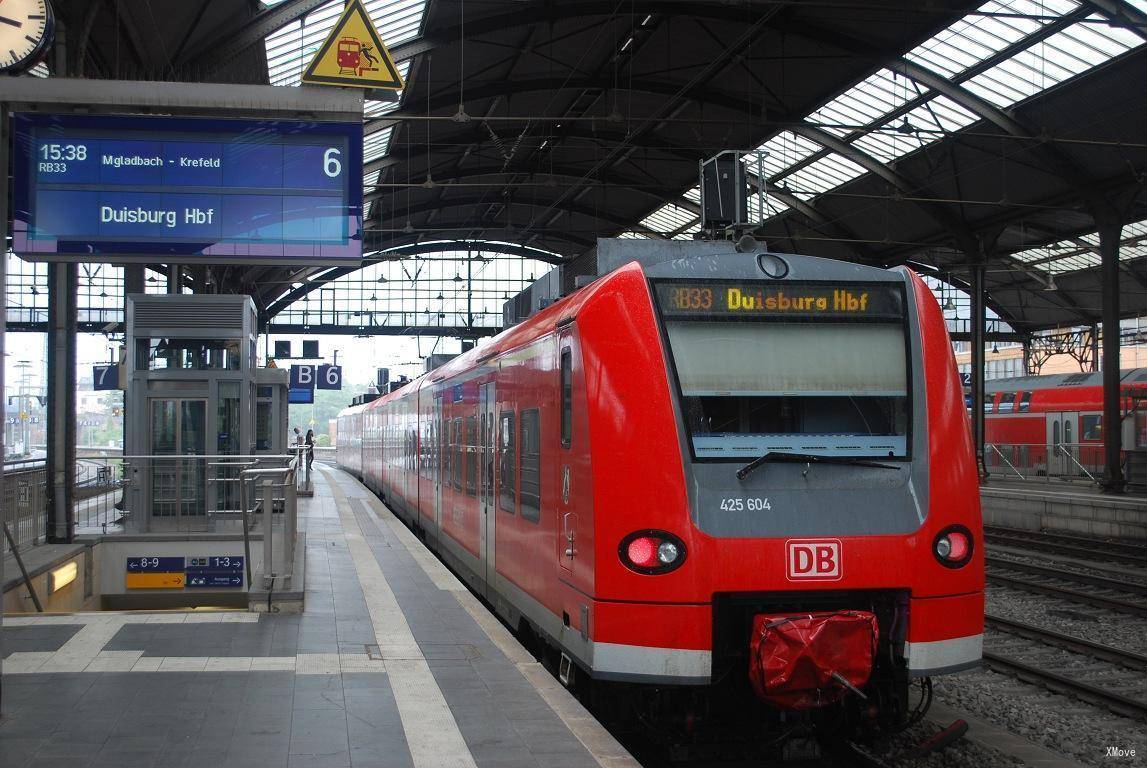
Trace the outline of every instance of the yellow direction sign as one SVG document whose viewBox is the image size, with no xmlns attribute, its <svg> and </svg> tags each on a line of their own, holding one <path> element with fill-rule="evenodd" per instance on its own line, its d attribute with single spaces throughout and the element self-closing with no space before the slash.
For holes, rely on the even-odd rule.
<svg viewBox="0 0 1147 768">
<path fill-rule="evenodd" d="M 366 12 L 361 0 L 350 0 L 327 38 L 316 54 L 302 77 L 304 83 L 323 85 L 354 86 L 367 88 L 400 90 L 405 86 L 387 49 Z"/>
</svg>

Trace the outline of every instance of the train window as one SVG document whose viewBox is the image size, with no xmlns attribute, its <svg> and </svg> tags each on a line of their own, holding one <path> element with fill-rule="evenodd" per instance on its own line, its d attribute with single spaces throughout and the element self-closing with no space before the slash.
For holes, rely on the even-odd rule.
<svg viewBox="0 0 1147 768">
<path fill-rule="evenodd" d="M 1102 416 L 1098 415 L 1083 415 L 1080 417 L 1081 435 L 1081 440 L 1097 441 L 1102 439 Z"/>
<path fill-rule="evenodd" d="M 572 353 L 571 348 L 567 347 L 562 350 L 560 359 L 561 397 L 561 445 L 565 448 L 569 448 L 572 443 Z"/>
<path fill-rule="evenodd" d="M 1029 412 L 1031 403 L 1032 395 L 1031 391 L 1021 392 L 1021 395 L 1019 405 L 1019 412 Z"/>
<path fill-rule="evenodd" d="M 995 408 L 995 393 L 985 393 L 984 406 L 984 413 L 988 414 L 993 412 Z"/>
<path fill-rule="evenodd" d="M 452 452 L 450 441 L 451 422 L 448 418 L 444 423 L 440 435 L 442 462 L 442 480 L 443 484 L 447 485 L 451 482 L 452 472 Z"/>
<path fill-rule="evenodd" d="M 1015 402 L 1016 392 L 1005 392 L 1001 394 L 997 410 L 998 413 L 1013 413 L 1015 406 Z"/>
<path fill-rule="evenodd" d="M 521 458 L 520 489 L 521 517 L 525 520 L 537 523 L 540 519 L 541 465 L 540 420 L 538 408 L 521 411 Z"/>
<path fill-rule="evenodd" d="M 476 496 L 477 472 L 477 418 L 472 416 L 465 419 L 465 454 L 466 483 L 465 492 L 471 496 Z"/>
<path fill-rule="evenodd" d="M 1063 424 L 1063 439 L 1065 446 L 1070 446 L 1073 442 L 1073 426 L 1072 419 L 1066 418 Z"/>
<path fill-rule="evenodd" d="M 1054 456 L 1057 457 L 1061 455 L 1060 444 L 1060 423 L 1058 420 L 1054 420 L 1052 424 L 1052 439 Z"/>
<path fill-rule="evenodd" d="M 454 456 L 453 477 L 452 479 L 454 488 L 460 491 L 462 490 L 462 478 L 463 466 L 462 457 L 463 453 L 462 442 L 462 421 L 461 417 L 456 417 L 453 422 L 452 448 Z"/>
<path fill-rule="evenodd" d="M 843 456 L 907 457 L 909 420 L 908 367 L 903 323 L 897 322 L 833 323 L 827 322 L 745 322 L 674 320 L 665 322 L 681 392 L 684 420 L 691 433 L 693 453 L 697 459 L 752 460 L 770 451 L 814 453 Z"/>
<path fill-rule="evenodd" d="M 499 472 L 499 507 L 504 511 L 513 514 L 515 510 L 516 496 L 516 462 L 515 418 L 513 412 L 505 411 L 500 413 Z"/>
</svg>

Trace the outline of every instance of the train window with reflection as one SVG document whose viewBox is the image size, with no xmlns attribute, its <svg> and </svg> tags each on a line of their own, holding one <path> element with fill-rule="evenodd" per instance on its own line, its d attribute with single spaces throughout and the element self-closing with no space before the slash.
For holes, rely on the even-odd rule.
<svg viewBox="0 0 1147 768">
<path fill-rule="evenodd" d="M 515 513 L 516 493 L 516 464 L 515 419 L 513 412 L 505 411 L 500 413 L 499 442 L 499 505 L 500 509 L 511 514 Z"/>
<path fill-rule="evenodd" d="M 454 455 L 453 466 L 453 487 L 458 490 L 462 490 L 462 474 L 463 466 L 462 457 L 463 453 L 462 438 L 462 421 L 461 417 L 456 417 L 453 421 L 452 446 Z"/>
<path fill-rule="evenodd" d="M 907 457 L 910 413 L 907 349 L 902 315 L 879 322 L 833 322 L 816 319 L 755 321 L 722 317 L 678 319 L 666 312 L 666 327 L 681 393 L 684 418 L 691 437 L 693 452 L 698 460 L 726 459 L 749 460 L 773 451 L 859 457 Z"/>
<path fill-rule="evenodd" d="M 572 446 L 572 350 L 567 347 L 562 350 L 560 358 L 561 413 L 561 444 L 565 449 Z"/>
<path fill-rule="evenodd" d="M 998 404 L 997 412 L 1002 414 L 1007 413 L 1013 413 L 1015 406 L 1015 402 L 1016 392 L 1004 392 L 1000 397 L 999 406 Z"/>
<path fill-rule="evenodd" d="M 1102 440 L 1102 416 L 1098 415 L 1083 415 L 1080 417 L 1081 437 L 1082 440 L 1095 441 Z"/>
<path fill-rule="evenodd" d="M 478 456 L 477 427 L 477 418 L 472 416 L 465 419 L 465 446 L 464 451 L 466 466 L 466 494 L 475 497 L 477 490 L 477 460 Z"/>
<path fill-rule="evenodd" d="M 1021 393 L 1019 405 L 1019 412 L 1029 412 L 1031 403 L 1032 395 L 1032 391 L 1026 391 Z"/>
<path fill-rule="evenodd" d="M 540 422 L 538 409 L 522 410 L 520 417 L 521 433 L 521 457 L 520 514 L 523 519 L 535 523 L 540 520 L 541 465 Z"/>
</svg>

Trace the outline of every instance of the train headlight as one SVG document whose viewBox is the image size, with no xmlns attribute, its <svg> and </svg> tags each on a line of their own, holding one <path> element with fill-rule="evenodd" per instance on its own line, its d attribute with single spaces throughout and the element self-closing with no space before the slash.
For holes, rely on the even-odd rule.
<svg viewBox="0 0 1147 768">
<path fill-rule="evenodd" d="M 681 566 L 685 560 L 686 550 L 683 542 L 677 537 L 667 532 L 656 530 L 644 530 L 634 532 L 623 538 L 619 546 L 619 559 L 629 569 L 642 574 L 651 575 L 667 573 Z"/>
<path fill-rule="evenodd" d="M 963 526 L 955 525 L 946 528 L 939 532 L 933 542 L 933 549 L 935 556 L 942 566 L 952 568 L 960 568 L 967 564 L 972 558 L 974 546 L 971 532 Z"/>
</svg>

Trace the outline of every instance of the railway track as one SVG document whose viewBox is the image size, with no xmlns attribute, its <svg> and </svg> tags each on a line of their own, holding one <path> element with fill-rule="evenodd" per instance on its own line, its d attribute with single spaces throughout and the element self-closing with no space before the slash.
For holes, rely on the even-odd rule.
<svg viewBox="0 0 1147 768">
<path fill-rule="evenodd" d="M 1118 714 L 1147 721 L 1147 656 L 1142 655 L 1020 622 L 989 615 L 984 620 L 999 638 L 983 655 L 985 665 L 990 669 L 1106 708 Z"/>
<path fill-rule="evenodd" d="M 1118 563 L 1147 568 L 1147 546 L 1124 542 L 1109 542 L 1098 539 L 1061 534 L 994 527 L 984 527 L 984 539 L 987 544 L 999 545 L 1101 561 L 1107 563 Z"/>
<path fill-rule="evenodd" d="M 1056 598 L 1135 616 L 1147 617 L 1147 599 L 1127 599 L 1128 595 L 1147 598 L 1143 585 L 1130 585 L 1112 579 L 1039 566 L 989 559 L 991 566 L 985 575 L 989 583 Z M 1001 573 L 1003 569 L 1013 573 Z M 1076 587 L 1091 587 L 1084 590 Z M 1064 582 L 1075 586 L 1064 586 Z M 1030 577 L 1024 578 L 1016 573 Z"/>
</svg>

